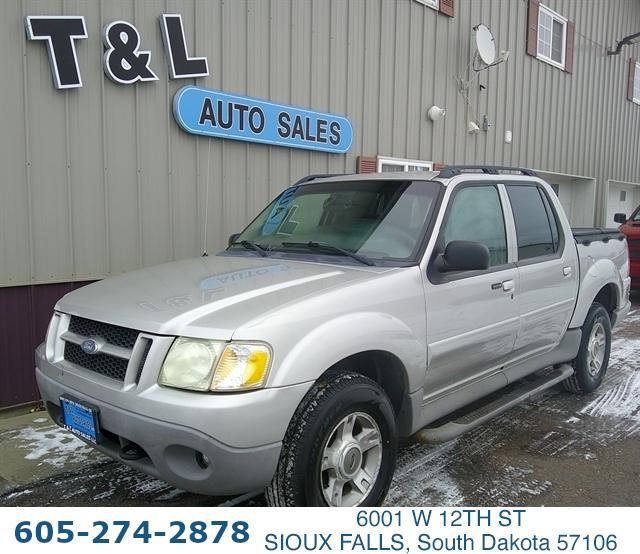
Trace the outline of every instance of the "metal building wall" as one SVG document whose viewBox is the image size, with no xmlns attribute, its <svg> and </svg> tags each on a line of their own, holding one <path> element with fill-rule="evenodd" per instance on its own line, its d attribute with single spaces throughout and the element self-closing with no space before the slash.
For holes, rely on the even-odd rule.
<svg viewBox="0 0 640 554">
<path fill-rule="evenodd" d="M 621 56 L 606 57 L 603 51 L 620 37 L 640 29 L 640 3 L 633 1 L 547 0 L 547 4 L 576 23 L 575 65 L 572 76 L 525 55 L 526 0 L 457 0 L 455 18 L 448 18 L 414 0 L 270 0 L 152 1 L 10 0 L 0 6 L 1 127 L 0 134 L 0 286 L 94 279 L 169 260 L 201 254 L 205 216 L 208 211 L 207 245 L 212 252 L 223 246 L 229 233 L 239 230 L 272 196 L 297 177 L 314 172 L 353 172 L 357 154 L 379 154 L 437 161 L 521 165 L 557 172 L 597 177 L 601 192 L 607 179 L 640 182 L 640 107 L 626 100 L 628 56 L 640 54 L 638 46 L 624 49 Z M 191 81 L 168 79 L 158 20 L 160 13 L 182 13 L 191 54 L 208 56 L 211 76 L 196 81 L 200 85 L 346 115 L 352 120 L 356 139 L 348 155 L 335 155 L 190 136 L 179 129 L 171 114 L 171 100 L 177 89 Z M 44 44 L 25 40 L 24 15 L 61 14 L 85 15 L 89 39 L 77 42 L 84 88 L 64 91 L 54 90 Z M 151 64 L 160 81 L 127 86 L 111 83 L 102 72 L 101 25 L 117 18 L 133 22 L 141 32 L 143 49 L 152 50 Z M 484 72 L 479 79 L 488 89 L 474 96 L 478 113 L 487 113 L 494 125 L 488 133 L 466 135 L 464 105 L 456 90 L 455 75 L 463 75 L 473 52 L 471 27 L 482 21 L 494 32 L 499 48 L 512 52 L 507 63 Z M 425 119 L 425 110 L 433 103 L 447 108 L 446 118 L 434 124 Z M 513 130 L 513 144 L 504 144 L 504 130 Z"/>
</svg>

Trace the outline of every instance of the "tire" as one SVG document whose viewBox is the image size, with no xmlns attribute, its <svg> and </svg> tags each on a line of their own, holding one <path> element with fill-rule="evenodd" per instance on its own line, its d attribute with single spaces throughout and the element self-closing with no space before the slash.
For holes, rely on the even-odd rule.
<svg viewBox="0 0 640 554">
<path fill-rule="evenodd" d="M 574 374 L 563 382 L 565 390 L 577 394 L 587 394 L 594 391 L 600 386 L 607 371 L 611 346 L 611 324 L 609 315 L 605 308 L 599 303 L 593 303 L 586 317 L 582 330 L 582 337 L 578 355 L 573 362 Z M 600 346 L 594 346 L 596 342 Z"/>
<path fill-rule="evenodd" d="M 398 441 L 394 410 L 386 394 L 376 382 L 359 374 L 348 372 L 332 372 L 322 377 L 305 396 L 295 412 L 284 438 L 279 462 L 272 481 L 266 490 L 267 503 L 271 506 L 328 506 L 339 505 L 380 506 L 389 489 L 395 468 Z M 351 479 L 342 483 L 351 474 Z"/>
</svg>

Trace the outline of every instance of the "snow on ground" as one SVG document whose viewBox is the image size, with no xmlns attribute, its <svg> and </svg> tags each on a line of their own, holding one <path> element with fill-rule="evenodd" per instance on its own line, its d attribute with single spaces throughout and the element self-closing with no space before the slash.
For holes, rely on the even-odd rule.
<svg viewBox="0 0 640 554">
<path fill-rule="evenodd" d="M 608 376 L 616 379 L 616 384 L 601 391 L 596 391 L 595 398 L 584 407 L 580 413 L 592 416 L 607 416 L 619 418 L 637 419 L 640 406 L 640 371 L 633 371 L 618 375 Z M 623 338 L 613 341 L 610 362 L 614 368 L 621 364 L 634 360 L 640 350 L 640 339 L 632 339 Z"/>
<path fill-rule="evenodd" d="M 90 455 L 94 453 L 93 448 L 60 427 L 51 425 L 43 428 L 27 427 L 14 432 L 10 438 L 16 441 L 18 447 L 25 450 L 24 459 L 29 460 L 40 460 L 40 464 L 48 464 L 58 468 L 63 468 L 72 456 L 75 463 L 81 463 L 90 460 Z M 35 422 L 49 421 L 43 418 Z"/>
</svg>

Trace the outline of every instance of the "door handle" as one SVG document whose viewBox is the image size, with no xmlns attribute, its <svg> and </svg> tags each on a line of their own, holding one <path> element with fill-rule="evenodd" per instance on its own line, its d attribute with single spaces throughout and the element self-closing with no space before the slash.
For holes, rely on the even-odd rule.
<svg viewBox="0 0 640 554">
<path fill-rule="evenodd" d="M 504 292 L 511 292 L 515 289 L 515 284 L 514 280 L 507 280 L 502 282 L 502 288 Z"/>
<path fill-rule="evenodd" d="M 572 275 L 572 267 L 568 266 L 563 268 L 563 275 L 566 277 L 568 277 Z"/>
</svg>

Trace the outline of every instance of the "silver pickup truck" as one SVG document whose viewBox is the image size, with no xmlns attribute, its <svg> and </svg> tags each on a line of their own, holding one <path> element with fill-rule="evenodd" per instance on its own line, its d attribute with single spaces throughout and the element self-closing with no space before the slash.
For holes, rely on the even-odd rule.
<svg viewBox="0 0 640 554">
<path fill-rule="evenodd" d="M 218 255 L 163 264 L 103 280 L 70 293 L 58 302 L 44 343 L 36 351 L 37 381 L 48 412 L 56 422 L 109 456 L 185 490 L 211 495 L 229 495 L 265 489 L 270 506 L 369 506 L 382 504 L 394 474 L 398 438 L 417 435 L 420 440 L 435 443 L 453 438 L 558 382 L 573 393 L 588 393 L 600 386 L 608 366 L 612 327 L 628 313 L 630 285 L 627 243 L 616 230 L 571 228 L 551 186 L 527 169 L 451 166 L 440 172 L 326 176 L 312 176 L 285 190 Z"/>
</svg>

